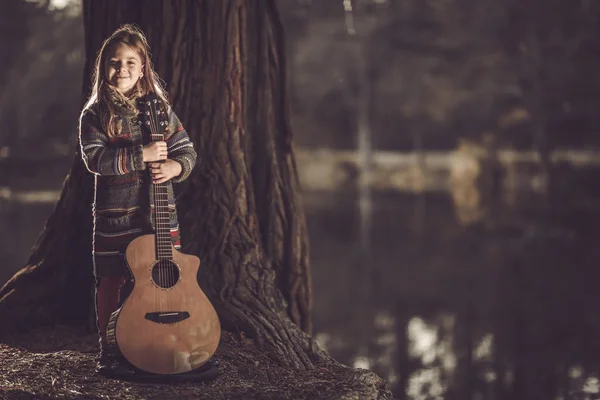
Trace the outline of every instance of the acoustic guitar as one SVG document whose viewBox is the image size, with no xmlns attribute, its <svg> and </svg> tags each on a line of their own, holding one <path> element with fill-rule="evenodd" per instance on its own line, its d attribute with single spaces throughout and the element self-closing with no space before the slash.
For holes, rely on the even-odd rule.
<svg viewBox="0 0 600 400">
<path fill-rule="evenodd" d="M 198 284 L 197 278 L 200 262 L 199 257 L 182 253 L 173 247 L 171 237 L 167 190 L 167 183 L 153 184 L 155 234 L 142 235 L 131 241 L 126 249 L 125 258 L 134 281 L 132 290 L 120 308 L 112 315 L 107 334 L 108 342 L 116 345 L 124 357 L 135 367 L 146 372 L 158 374 L 174 374 L 187 372 L 199 368 L 209 360 L 217 349 L 221 334 L 220 324 L 216 311 Z M 150 132 L 152 141 L 164 140 L 164 133 L 167 126 L 167 113 L 159 100 L 154 97 L 146 101 L 143 120 Z"/>
</svg>

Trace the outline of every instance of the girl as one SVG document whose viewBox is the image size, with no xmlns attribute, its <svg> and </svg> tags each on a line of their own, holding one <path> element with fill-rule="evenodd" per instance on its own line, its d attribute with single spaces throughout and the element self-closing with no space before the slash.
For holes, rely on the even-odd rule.
<svg viewBox="0 0 600 400">
<path fill-rule="evenodd" d="M 103 44 L 95 63 L 92 92 L 81 113 L 79 124 L 79 134 L 82 158 L 88 170 L 94 175 L 95 181 L 93 213 L 94 222 L 93 245 L 94 271 L 96 279 L 95 301 L 99 336 L 101 348 L 98 369 L 102 373 L 114 367 L 116 358 L 109 354 L 106 336 L 107 325 L 111 315 L 122 303 L 121 289 L 129 277 L 124 258 L 125 247 L 136 237 L 153 232 L 150 183 L 167 183 L 172 238 L 174 246 L 180 250 L 179 231 L 171 182 L 181 182 L 187 178 L 195 164 L 197 156 L 189 137 L 168 103 L 165 92 L 149 58 L 149 46 L 142 32 L 131 25 L 125 25 L 113 33 Z M 139 106 L 149 93 L 153 93 L 166 105 L 168 112 L 168 126 L 164 142 L 150 142 L 149 132 L 142 128 Z"/>
</svg>

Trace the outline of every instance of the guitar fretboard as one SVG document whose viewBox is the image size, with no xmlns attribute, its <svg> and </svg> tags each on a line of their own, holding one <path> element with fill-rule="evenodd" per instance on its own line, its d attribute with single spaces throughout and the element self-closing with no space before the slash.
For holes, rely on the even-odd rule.
<svg viewBox="0 0 600 400">
<path fill-rule="evenodd" d="M 154 207 L 154 218 L 156 243 L 157 260 L 172 260 L 172 252 L 171 229 L 168 197 L 167 182 L 153 185 Z M 152 141 L 160 141 L 164 140 L 164 135 L 160 134 L 151 134 Z"/>
</svg>

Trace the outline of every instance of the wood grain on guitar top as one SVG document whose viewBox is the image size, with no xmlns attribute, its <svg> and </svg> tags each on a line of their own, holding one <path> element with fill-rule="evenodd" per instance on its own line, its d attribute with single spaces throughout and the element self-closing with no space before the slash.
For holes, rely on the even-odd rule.
<svg viewBox="0 0 600 400">
<path fill-rule="evenodd" d="M 221 328 L 217 314 L 212 305 L 197 283 L 197 274 L 200 262 L 197 256 L 184 254 L 172 247 L 173 263 L 179 267 L 179 280 L 172 287 L 162 288 L 152 280 L 152 269 L 156 261 L 154 235 L 144 235 L 133 240 L 126 249 L 126 259 L 135 281 L 134 288 L 121 307 L 115 330 L 117 345 L 127 360 L 140 369 L 148 372 L 160 374 L 171 374 L 185 372 L 195 369 L 206 363 L 216 350 L 220 339 Z M 160 323 L 146 319 L 147 313 L 162 313 L 166 316 L 170 313 L 185 312 L 190 316 L 180 321 L 172 323 Z"/>
</svg>

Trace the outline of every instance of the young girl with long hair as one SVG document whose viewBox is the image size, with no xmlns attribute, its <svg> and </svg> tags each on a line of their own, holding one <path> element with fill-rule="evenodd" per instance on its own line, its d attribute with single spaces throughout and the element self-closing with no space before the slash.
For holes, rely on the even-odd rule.
<svg viewBox="0 0 600 400">
<path fill-rule="evenodd" d="M 171 182 L 181 182 L 187 178 L 196 162 L 197 156 L 192 143 L 182 125 L 170 106 L 160 80 L 153 68 L 150 58 L 148 43 L 143 33 L 133 25 L 124 25 L 104 41 L 96 60 L 93 74 L 91 94 L 80 115 L 79 133 L 82 158 L 87 168 L 95 177 L 93 213 L 94 222 L 93 245 L 94 273 L 96 278 L 95 304 L 100 345 L 99 372 L 106 372 L 114 360 L 109 354 L 107 342 L 107 326 L 111 315 L 123 302 L 123 288 L 128 279 L 128 273 L 124 257 L 125 248 L 136 237 L 153 232 L 151 183 L 157 184 L 167 182 L 170 216 L 171 236 L 175 248 L 180 249 L 179 230 Z M 149 133 L 143 126 L 140 106 L 146 97 L 151 94 L 159 99 L 167 109 L 168 123 L 164 141 L 150 141 Z"/>
</svg>

